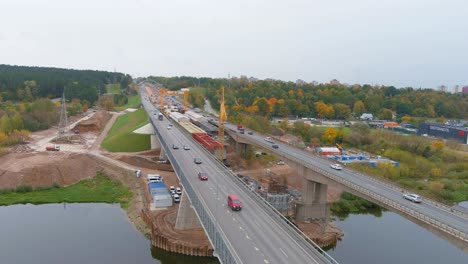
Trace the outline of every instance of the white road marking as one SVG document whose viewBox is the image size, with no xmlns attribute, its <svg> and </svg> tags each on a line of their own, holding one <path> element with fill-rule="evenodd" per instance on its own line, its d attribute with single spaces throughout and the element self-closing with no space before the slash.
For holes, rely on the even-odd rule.
<svg viewBox="0 0 468 264">
<path fill-rule="evenodd" d="M 257 251 L 259 251 L 259 248 L 255 247 L 253 248 Z"/>
<path fill-rule="evenodd" d="M 246 237 L 249 241 L 250 239 L 250 238 L 247 234 Z"/>
<path fill-rule="evenodd" d="M 288 255 L 284 252 L 282 248 L 279 248 L 284 255 L 288 258 Z"/>
<path fill-rule="evenodd" d="M 237 221 L 236 220 L 233 216 L 233 221 Z"/>
<path fill-rule="evenodd" d="M 267 264 L 270 262 L 266 259 L 264 259 L 264 262 Z"/>
<path fill-rule="evenodd" d="M 239 226 L 239 229 L 242 230 L 243 230 L 242 226 Z"/>
<path fill-rule="evenodd" d="M 253 220 L 256 225 L 259 226 L 260 226 L 256 220 Z"/>
</svg>

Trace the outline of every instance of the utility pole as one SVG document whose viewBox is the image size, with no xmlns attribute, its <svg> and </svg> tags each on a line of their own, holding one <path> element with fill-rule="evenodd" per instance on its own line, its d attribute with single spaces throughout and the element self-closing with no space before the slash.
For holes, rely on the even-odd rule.
<svg viewBox="0 0 468 264">
<path fill-rule="evenodd" d="M 66 102 L 64 93 L 65 89 L 64 88 L 63 94 L 61 99 L 61 103 L 60 118 L 58 129 L 58 133 L 56 138 L 57 140 L 66 138 L 68 140 L 70 139 L 70 135 L 68 127 L 67 113 L 66 106 Z"/>
</svg>

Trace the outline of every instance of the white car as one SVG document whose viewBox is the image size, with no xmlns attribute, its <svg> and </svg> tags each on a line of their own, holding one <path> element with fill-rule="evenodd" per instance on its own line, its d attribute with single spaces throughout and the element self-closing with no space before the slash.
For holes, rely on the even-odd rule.
<svg viewBox="0 0 468 264">
<path fill-rule="evenodd" d="M 332 168 L 336 170 L 342 170 L 342 166 L 339 164 L 332 164 L 331 167 Z"/>
<path fill-rule="evenodd" d="M 177 193 L 175 194 L 181 195 L 182 193 L 182 192 L 180 187 L 177 187 L 175 191 Z"/>
<path fill-rule="evenodd" d="M 402 196 L 406 199 L 416 203 L 421 203 L 422 201 L 422 200 L 420 196 L 416 194 L 411 194 L 411 193 L 409 194 L 405 194 Z"/>
<path fill-rule="evenodd" d="M 188 145 L 184 145 L 183 148 L 185 150 L 190 150 L 190 146 Z"/>
<path fill-rule="evenodd" d="M 174 204 L 175 203 L 179 203 L 180 201 L 180 196 L 178 194 L 174 194 L 173 197 Z"/>
<path fill-rule="evenodd" d="M 285 165 L 285 162 L 283 160 L 279 160 L 277 163 L 277 165 Z"/>
<path fill-rule="evenodd" d="M 175 187 L 174 186 L 170 186 L 170 191 L 174 191 L 175 193 Z"/>
</svg>

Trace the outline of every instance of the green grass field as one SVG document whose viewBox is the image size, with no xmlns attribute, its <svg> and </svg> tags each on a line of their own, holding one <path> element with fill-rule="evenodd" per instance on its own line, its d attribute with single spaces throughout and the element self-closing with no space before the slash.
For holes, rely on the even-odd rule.
<svg viewBox="0 0 468 264">
<path fill-rule="evenodd" d="M 2 191 L 0 195 L 0 205 L 24 204 L 28 203 L 35 204 L 59 203 L 63 202 L 76 203 L 101 202 L 106 203 L 120 203 L 122 208 L 126 209 L 132 197 L 131 191 L 120 183 L 112 180 L 102 173 L 98 173 L 96 176 L 90 179 L 83 180 L 75 184 L 65 187 L 56 188 L 54 187 L 40 189 L 26 192 Z"/>
<path fill-rule="evenodd" d="M 132 132 L 139 128 L 148 123 L 147 115 L 143 108 L 136 111 L 123 115 L 118 118 L 109 132 L 107 136 L 102 143 L 102 147 L 112 152 L 134 152 L 148 150 L 150 149 L 150 135 L 136 134 Z"/>
<path fill-rule="evenodd" d="M 139 108 L 141 104 L 141 100 L 140 95 L 136 95 L 128 98 L 128 103 L 122 106 L 115 107 L 116 110 L 120 111 L 124 110 L 128 108 Z"/>
<path fill-rule="evenodd" d="M 120 83 L 115 83 L 117 84 L 108 84 L 105 86 L 106 90 L 106 93 L 115 94 L 120 94 L 121 90 Z"/>
</svg>

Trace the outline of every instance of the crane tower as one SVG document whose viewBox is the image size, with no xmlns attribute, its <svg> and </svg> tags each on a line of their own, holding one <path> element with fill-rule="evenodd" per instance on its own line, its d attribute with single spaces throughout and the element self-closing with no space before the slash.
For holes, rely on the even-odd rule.
<svg viewBox="0 0 468 264">
<path fill-rule="evenodd" d="M 221 159 L 220 160 L 224 159 L 223 153 L 224 153 L 224 123 L 227 119 L 227 116 L 225 108 L 224 95 L 224 86 L 222 86 L 221 89 L 221 96 L 219 100 L 220 106 L 219 116 L 218 121 L 218 141 L 223 147 L 219 152 L 217 157 Z"/>
</svg>

